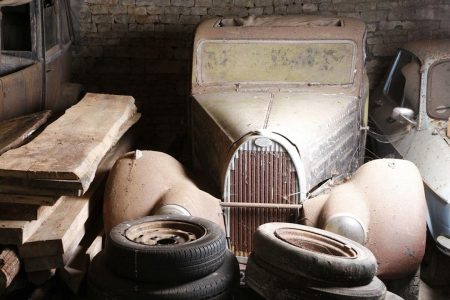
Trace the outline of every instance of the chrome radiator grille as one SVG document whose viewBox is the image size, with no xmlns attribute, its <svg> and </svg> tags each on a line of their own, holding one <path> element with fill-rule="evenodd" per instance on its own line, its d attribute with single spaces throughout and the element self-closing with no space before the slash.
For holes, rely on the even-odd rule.
<svg viewBox="0 0 450 300">
<path fill-rule="evenodd" d="M 300 204 L 300 197 L 297 174 L 289 155 L 281 145 L 272 142 L 270 146 L 261 148 L 254 145 L 254 139 L 242 145 L 233 157 L 226 177 L 225 186 L 226 191 L 224 201 L 229 202 L 285 204 Z M 227 229 L 230 240 L 231 249 L 237 256 L 248 256 L 252 249 L 252 237 L 254 232 L 259 225 L 269 222 L 293 222 L 298 216 L 298 212 L 292 209 L 264 208 L 234 208 L 226 208 Z"/>
</svg>

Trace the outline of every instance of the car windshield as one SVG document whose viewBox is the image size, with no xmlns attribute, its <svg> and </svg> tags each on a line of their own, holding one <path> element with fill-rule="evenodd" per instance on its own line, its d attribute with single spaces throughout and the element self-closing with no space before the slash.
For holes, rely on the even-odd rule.
<svg viewBox="0 0 450 300">
<path fill-rule="evenodd" d="M 410 108 L 416 112 L 418 112 L 420 95 L 420 63 L 417 57 L 410 53 L 404 50 L 400 50 L 396 57 L 389 73 L 383 91 L 386 96 L 397 106 Z"/>
<path fill-rule="evenodd" d="M 448 120 L 450 117 L 450 61 L 445 61 L 436 64 L 432 66 L 429 72 L 428 81 L 428 96 L 427 109 L 428 113 L 432 118 Z"/>
<path fill-rule="evenodd" d="M 355 72 L 355 44 L 350 41 L 269 41 L 230 40 L 224 41 L 209 40 L 200 43 L 197 53 L 197 77 L 200 84 L 241 83 L 262 83 L 324 85 L 352 85 Z"/>
</svg>

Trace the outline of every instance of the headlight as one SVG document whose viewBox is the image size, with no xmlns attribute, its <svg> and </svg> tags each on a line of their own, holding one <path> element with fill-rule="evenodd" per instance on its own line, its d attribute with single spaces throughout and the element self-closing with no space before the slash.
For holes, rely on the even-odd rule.
<svg viewBox="0 0 450 300">
<path fill-rule="evenodd" d="M 183 207 L 179 205 L 171 204 L 166 204 L 168 205 L 163 205 L 158 208 L 154 213 L 154 215 L 178 215 L 191 216 L 191 215 L 188 210 L 187 210 Z"/>
<path fill-rule="evenodd" d="M 353 240 L 359 243 L 364 245 L 367 240 L 367 233 L 362 224 L 357 218 L 352 215 L 348 214 L 337 214 L 339 215 L 334 215 L 329 218 L 326 222 L 324 229 L 331 232 L 335 233 Z"/>
</svg>

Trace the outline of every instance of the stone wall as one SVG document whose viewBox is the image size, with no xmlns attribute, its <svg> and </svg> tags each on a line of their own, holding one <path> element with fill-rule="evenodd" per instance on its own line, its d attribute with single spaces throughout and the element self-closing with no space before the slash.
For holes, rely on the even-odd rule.
<svg viewBox="0 0 450 300">
<path fill-rule="evenodd" d="M 164 0 L 72 0 L 75 26 L 77 34 L 73 66 L 74 80 L 83 83 L 88 91 L 129 94 L 135 97 L 142 112 L 140 146 L 166 151 L 179 157 L 186 140 L 187 116 L 192 40 L 195 27 L 202 19 L 217 16 L 239 16 L 271 14 L 320 14 L 346 16 L 358 18 L 366 22 L 368 31 L 367 47 L 368 51 L 367 64 L 372 88 L 378 83 L 397 47 L 408 41 L 424 38 L 441 38 L 450 36 L 450 0 L 397 0 L 393 1 L 373 0 Z"/>
</svg>

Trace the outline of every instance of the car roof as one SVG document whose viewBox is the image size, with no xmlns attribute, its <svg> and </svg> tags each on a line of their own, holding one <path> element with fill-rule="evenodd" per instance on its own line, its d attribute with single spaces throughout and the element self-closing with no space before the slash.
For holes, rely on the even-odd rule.
<svg viewBox="0 0 450 300">
<path fill-rule="evenodd" d="M 221 18 L 215 18 L 206 20 L 197 27 L 196 38 L 237 39 L 254 39 L 287 38 L 334 39 L 332 40 L 340 39 L 361 40 L 365 32 L 365 24 L 361 21 L 356 19 L 343 17 L 331 16 L 301 15 L 274 15 L 270 16 L 250 16 L 243 18 L 229 18 L 225 17 Z"/>
<path fill-rule="evenodd" d="M 430 40 L 422 40 L 410 42 L 404 45 L 402 48 L 412 53 L 418 57 L 422 63 L 429 61 L 436 61 L 450 58 L 450 39 Z"/>
</svg>

